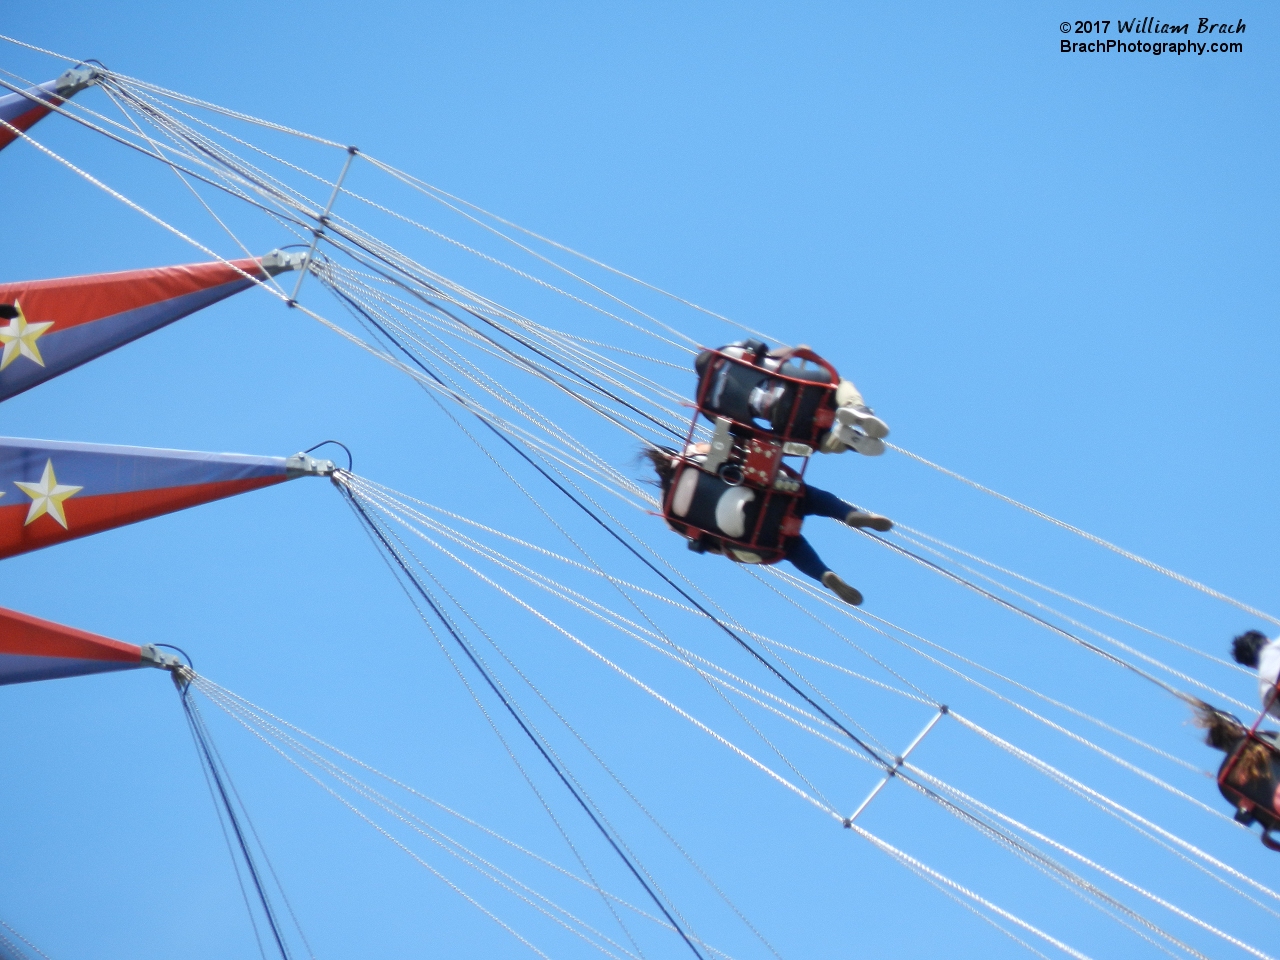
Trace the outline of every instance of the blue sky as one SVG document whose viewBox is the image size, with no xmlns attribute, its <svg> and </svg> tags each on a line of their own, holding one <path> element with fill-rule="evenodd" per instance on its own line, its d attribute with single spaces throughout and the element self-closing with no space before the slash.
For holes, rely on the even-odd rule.
<svg viewBox="0 0 1280 960">
<path fill-rule="evenodd" d="M 5 17 L 4 34 L 344 143 L 732 318 L 818 348 L 857 381 L 902 446 L 1264 609 L 1276 611 L 1276 347 L 1276 18 L 1265 4 L 1165 7 L 1162 20 L 1245 19 L 1244 53 L 1196 56 L 1060 54 L 1060 21 L 1093 12 L 1008 5 L 556 5 L 121 4 L 57 16 L 24 7 Z M 307 480 L 7 561 L 0 603 L 137 643 L 177 642 L 210 678 L 566 866 L 572 857 L 334 490 Z M 257 951 L 177 701 L 164 678 L 143 673 L 7 688 L 3 696 L 0 916 L 55 957 L 245 956 Z M 332 436 L 354 448 L 356 472 L 484 522 L 539 537 L 528 507 L 416 387 L 295 312 L 250 292 L 3 405 L 5 435 L 285 455 Z M 1024 956 L 1023 951 L 913 877 L 458 575 L 457 588 L 784 956 Z M 523 947 L 212 709 L 209 721 L 318 956 L 528 955 Z M 815 462 L 811 480 L 896 519 L 1217 655 L 1252 620 L 891 454 Z M 823 556 L 868 595 L 867 609 L 1066 701 L 1204 769 L 1217 767 L 1179 704 L 861 539 L 829 527 L 808 527 Z M 202 260 L 191 248 L 19 143 L 0 156 L 7 209 L 4 279 L 58 276 Z M 944 724 L 918 754 L 925 767 L 1255 941 L 1267 920 L 962 729 Z M 866 828 L 1101 958 L 1155 951 L 894 784 L 867 813 Z M 1263 880 L 1275 862 L 1252 838 L 1127 776 L 867 631 L 858 642 L 964 713 Z M 208 220 L 153 168 L 52 117 L 34 135 L 230 255 Z M 805 650 L 858 659 L 730 565 L 692 556 L 671 536 L 671 560 L 746 618 Z M 706 936 L 737 957 L 766 955 L 624 803 L 610 808 Z M 424 263 L 549 323 L 591 331 L 590 318 L 444 246 L 396 232 Z M 823 689 L 885 741 L 905 745 L 930 712 L 834 679 Z M 852 807 L 874 783 L 874 772 L 797 744 L 794 756 Z M 1105 744 L 1217 807 L 1213 781 L 1113 740 Z M 1250 680 L 1191 656 L 1168 657 L 1182 669 L 1251 701 Z M 579 822 L 570 830 L 610 888 L 640 898 Z M 39 81 L 61 71 L 53 60 L 4 44 L 2 68 Z M 710 631 L 689 629 L 690 645 L 747 676 L 751 667 Z M 699 338 L 724 329 L 652 298 L 641 301 Z M 649 665 L 656 686 L 709 710 L 697 685 Z M 351 187 L 422 205 L 357 163 Z M 342 154 L 298 147 L 298 161 L 331 178 Z M 602 430 L 585 435 L 622 466 L 631 452 Z M 247 220 L 246 235 L 263 250 L 291 239 Z M 1232 953 L 1222 941 L 1177 928 L 1210 956 Z M 1129 633 L 1124 639 L 1163 659 L 1169 649 Z M 583 951 L 546 933 L 557 957 Z M 651 955 L 678 955 L 677 943 L 657 940 Z"/>
</svg>

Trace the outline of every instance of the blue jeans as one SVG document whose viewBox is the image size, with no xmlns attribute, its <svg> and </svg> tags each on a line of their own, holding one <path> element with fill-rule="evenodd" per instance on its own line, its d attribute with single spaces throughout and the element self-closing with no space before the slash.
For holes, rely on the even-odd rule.
<svg viewBox="0 0 1280 960">
<path fill-rule="evenodd" d="M 844 521 L 849 513 L 857 508 L 826 491 L 806 485 L 804 495 L 800 501 L 798 513 L 803 517 L 821 516 Z M 788 539 L 785 545 L 785 558 L 803 574 L 820 582 L 823 575 L 830 570 L 802 534 Z"/>
</svg>

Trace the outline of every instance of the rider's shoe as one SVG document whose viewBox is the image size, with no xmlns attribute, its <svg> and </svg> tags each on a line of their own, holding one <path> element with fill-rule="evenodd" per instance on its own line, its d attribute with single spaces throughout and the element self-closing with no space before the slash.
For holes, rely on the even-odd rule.
<svg viewBox="0 0 1280 960">
<path fill-rule="evenodd" d="M 819 452 L 826 454 L 839 454 L 846 451 L 850 448 L 841 438 L 837 429 L 829 430 L 823 434 L 819 446 Z"/>
<path fill-rule="evenodd" d="M 848 514 L 844 521 L 848 526 L 858 529 L 867 528 L 882 532 L 889 532 L 893 526 L 892 521 L 887 517 L 867 511 L 855 509 Z"/>
<path fill-rule="evenodd" d="M 857 606 L 863 602 L 863 596 L 857 589 L 846 583 L 833 571 L 828 570 L 823 575 L 821 579 L 822 584 L 834 593 L 842 600 L 852 605 Z"/>
<path fill-rule="evenodd" d="M 885 443 L 880 439 L 871 437 L 844 424 L 838 424 L 832 428 L 831 433 L 847 446 L 859 453 L 868 456 L 881 456 L 885 451 Z"/>
<path fill-rule="evenodd" d="M 836 411 L 836 418 L 838 422 L 846 426 L 858 428 L 869 437 L 876 439 L 882 439 L 889 435 L 889 429 L 886 423 L 875 415 L 871 409 L 860 403 L 855 403 L 838 407 Z"/>
</svg>

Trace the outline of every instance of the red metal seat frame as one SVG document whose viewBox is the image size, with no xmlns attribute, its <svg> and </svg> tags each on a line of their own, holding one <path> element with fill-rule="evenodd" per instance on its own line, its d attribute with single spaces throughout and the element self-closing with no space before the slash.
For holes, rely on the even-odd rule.
<svg viewBox="0 0 1280 960">
<path fill-rule="evenodd" d="M 668 524 L 680 530 L 693 542 L 704 542 L 708 537 L 724 551 L 739 550 L 759 555 L 763 564 L 773 564 L 784 558 L 786 540 L 799 534 L 803 518 L 798 511 L 799 501 L 804 495 L 804 476 L 810 458 L 806 454 L 798 468 L 783 465 L 784 444 L 796 442 L 815 450 L 818 436 L 834 423 L 834 402 L 819 405 L 812 430 L 803 437 L 793 436 L 801 389 L 824 389 L 830 392 L 832 402 L 839 375 L 832 365 L 807 347 L 790 349 L 778 357 L 780 367 L 790 360 L 809 361 L 822 367 L 829 373 L 830 383 L 803 379 L 767 370 L 753 359 L 740 359 L 718 350 L 707 350 L 721 361 L 755 369 L 768 378 L 792 384 L 797 391 L 793 397 L 785 433 L 780 434 L 752 423 L 739 421 L 706 407 L 706 393 L 712 378 L 714 359 L 708 366 L 700 381 L 697 399 L 683 448 L 676 457 L 676 474 L 663 499 L 663 515 Z M 723 466 L 733 466 L 743 475 L 740 484 L 757 492 L 761 499 L 754 526 L 746 538 L 733 539 L 716 530 L 709 530 L 673 514 L 671 506 L 680 473 L 687 468 L 703 470 L 698 459 L 689 453 L 701 416 L 727 422 L 734 446 L 718 474 L 723 479 Z M 776 543 L 761 544 L 762 527 L 777 497 L 788 501 L 779 525 Z M 778 489 L 775 485 L 778 475 L 784 472 L 795 484 L 794 489 Z"/>
<path fill-rule="evenodd" d="M 1230 793 L 1238 809 L 1254 817 L 1260 805 L 1242 794 L 1229 779 L 1245 749 L 1251 742 L 1262 746 L 1274 757 L 1280 759 L 1280 751 L 1275 744 L 1258 735 L 1257 730 L 1272 704 L 1280 694 L 1280 690 L 1273 686 L 1266 705 L 1244 737 L 1218 772 L 1217 782 L 1220 790 L 1225 794 Z M 1280 852 L 1280 843 L 1270 836 L 1270 829 L 1263 823 L 1264 829 L 1261 838 L 1262 843 L 1273 851 Z M 1265 811 L 1269 818 L 1280 821 L 1280 810 L 1276 810 L 1273 803 L 1272 808 Z"/>
<path fill-rule="evenodd" d="M 793 442 L 802 443 L 817 449 L 819 436 L 833 425 L 835 408 L 834 396 L 839 380 L 839 374 L 833 365 L 807 347 L 797 347 L 788 350 L 774 358 L 778 361 L 779 371 L 790 359 L 811 362 L 826 370 L 830 378 L 828 384 L 767 370 L 753 357 L 749 359 L 730 356 L 722 350 L 705 350 L 722 362 L 757 370 L 765 377 L 791 384 L 795 391 L 785 429 L 781 432 L 762 428 L 753 423 L 744 423 L 707 408 L 706 394 L 713 377 L 715 360 L 710 361 L 700 381 L 697 402 L 698 413 L 706 416 L 713 421 L 720 416 L 729 419 L 736 426 L 769 436 L 781 442 Z M 813 419 L 813 428 L 805 435 L 794 435 L 799 406 L 800 390 L 826 390 L 830 402 L 818 406 Z"/>
</svg>

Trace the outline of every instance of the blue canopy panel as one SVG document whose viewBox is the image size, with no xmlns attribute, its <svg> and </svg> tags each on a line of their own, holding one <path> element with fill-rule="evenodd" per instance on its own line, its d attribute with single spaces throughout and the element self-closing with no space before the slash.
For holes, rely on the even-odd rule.
<svg viewBox="0 0 1280 960">
<path fill-rule="evenodd" d="M 0 283 L 0 402 L 250 287 L 268 277 L 297 267 L 303 256 L 275 251 L 261 258 L 183 265 L 54 279 Z"/>
<path fill-rule="evenodd" d="M 331 461 L 317 461 L 303 454 L 283 458 L 6 438 L 0 438 L 0 559 L 289 480 L 303 475 L 328 476 L 335 470 Z"/>
</svg>

